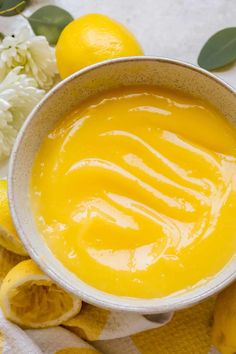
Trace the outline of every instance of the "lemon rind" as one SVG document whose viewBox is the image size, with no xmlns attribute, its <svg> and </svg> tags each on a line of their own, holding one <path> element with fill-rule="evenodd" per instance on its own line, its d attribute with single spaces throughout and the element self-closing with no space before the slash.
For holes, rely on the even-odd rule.
<svg viewBox="0 0 236 354">
<path fill-rule="evenodd" d="M 0 297 L 2 310 L 6 318 L 25 328 L 43 328 L 55 326 L 59 325 L 64 322 L 78 314 L 82 306 L 82 301 L 78 298 L 71 294 L 73 301 L 73 306 L 70 310 L 66 312 L 56 319 L 51 320 L 43 323 L 39 323 L 22 321 L 11 311 L 7 296 L 10 291 L 20 286 L 29 281 L 42 281 L 40 280 L 50 281 L 53 283 L 51 279 L 45 275 L 34 275 L 25 277 L 16 282 L 11 286 L 9 288 L 9 283 L 7 284 L 3 283 Z"/>
<path fill-rule="evenodd" d="M 0 245 L 8 250 L 12 252 L 23 256 L 27 256 L 28 254 L 20 240 L 19 238 L 19 240 L 15 237 L 8 231 L 5 229 L 0 225 Z"/>
</svg>

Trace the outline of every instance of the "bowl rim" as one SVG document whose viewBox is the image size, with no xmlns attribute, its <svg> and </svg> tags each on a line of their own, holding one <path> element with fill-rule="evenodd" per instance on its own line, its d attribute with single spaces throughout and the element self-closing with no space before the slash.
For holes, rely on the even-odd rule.
<svg viewBox="0 0 236 354">
<path fill-rule="evenodd" d="M 24 137 L 25 130 L 37 112 L 45 102 L 68 82 L 72 81 L 78 77 L 94 70 L 102 66 L 107 66 L 122 62 L 151 61 L 177 65 L 199 73 L 209 78 L 226 89 L 236 97 L 236 90 L 230 85 L 206 70 L 194 65 L 180 60 L 170 59 L 165 57 L 151 56 L 133 56 L 107 60 L 91 65 L 78 71 L 56 84 L 33 109 L 24 122 L 18 134 L 13 147 L 9 162 L 8 177 L 8 194 L 10 209 L 14 224 L 19 235 L 24 245 L 30 256 L 46 274 L 62 287 L 71 293 L 79 297 L 83 300 L 96 306 L 117 311 L 126 311 L 147 314 L 161 313 L 178 310 L 188 307 L 202 301 L 208 297 L 218 292 L 228 285 L 236 279 L 236 269 L 230 271 L 221 279 L 221 271 L 214 277 L 206 283 L 193 288 L 190 292 L 187 291 L 176 293 L 160 298 L 147 299 L 118 296 L 106 293 L 88 285 L 78 277 L 81 282 L 96 292 L 96 295 L 90 293 L 68 283 L 60 276 L 60 272 L 54 269 L 46 259 L 46 257 L 40 257 L 38 252 L 29 241 L 30 237 L 27 237 L 23 231 L 20 219 L 15 208 L 15 200 L 13 184 L 17 154 L 21 141 Z M 227 263 L 224 269 L 228 268 Z M 207 283 L 212 285 L 207 287 Z M 69 271 L 64 265 L 62 266 Z"/>
</svg>

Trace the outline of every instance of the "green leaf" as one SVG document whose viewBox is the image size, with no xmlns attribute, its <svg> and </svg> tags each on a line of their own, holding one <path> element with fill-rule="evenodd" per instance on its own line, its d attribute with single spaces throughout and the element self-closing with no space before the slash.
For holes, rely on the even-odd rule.
<svg viewBox="0 0 236 354">
<path fill-rule="evenodd" d="M 0 33 L 0 43 L 4 38 L 5 36 L 4 35 L 1 31 Z"/>
<path fill-rule="evenodd" d="M 49 5 L 39 9 L 30 16 L 28 20 L 33 30 L 36 35 L 41 35 L 45 36 L 51 45 L 55 45 L 56 44 L 60 34 L 64 27 L 73 20 L 73 18 L 70 13 L 59 7 L 51 5 Z"/>
<path fill-rule="evenodd" d="M 29 2 L 29 0 L 0 0 L 0 16 L 13 16 L 18 14 L 22 12 L 28 4 Z"/>
<path fill-rule="evenodd" d="M 199 54 L 198 61 L 198 65 L 208 70 L 212 70 L 220 68 L 235 61 L 236 59 L 236 27 L 231 27 L 222 30 L 213 35 L 206 43 Z"/>
</svg>

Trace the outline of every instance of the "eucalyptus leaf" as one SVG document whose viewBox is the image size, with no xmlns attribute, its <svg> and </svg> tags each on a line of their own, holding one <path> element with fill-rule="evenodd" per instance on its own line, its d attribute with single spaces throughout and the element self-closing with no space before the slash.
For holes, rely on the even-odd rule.
<svg viewBox="0 0 236 354">
<path fill-rule="evenodd" d="M 222 30 L 214 34 L 206 43 L 203 47 L 199 55 L 198 60 L 198 64 L 202 67 L 208 70 L 218 69 L 222 67 L 235 61 L 236 59 L 236 27 L 231 27 Z"/>
<path fill-rule="evenodd" d="M 13 16 L 18 14 L 22 12 L 28 4 L 29 2 L 29 0 L 0 0 L 0 16 Z"/>
<path fill-rule="evenodd" d="M 42 35 L 46 37 L 48 41 L 52 46 L 56 44 L 60 34 L 64 27 L 73 20 L 73 18 L 70 13 L 59 7 L 51 5 L 49 5 L 39 9 L 35 12 L 29 17 L 27 18 L 33 30 L 36 35 Z"/>
</svg>

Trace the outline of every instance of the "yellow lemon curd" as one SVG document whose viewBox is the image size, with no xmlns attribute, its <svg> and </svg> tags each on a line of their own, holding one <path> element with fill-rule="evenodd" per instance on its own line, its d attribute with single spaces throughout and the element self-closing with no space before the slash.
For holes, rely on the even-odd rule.
<svg viewBox="0 0 236 354">
<path fill-rule="evenodd" d="M 111 91 L 90 99 L 80 105 L 78 109 L 61 121 L 46 138 L 41 146 L 33 166 L 30 197 L 37 226 L 54 255 L 71 271 L 91 286 L 112 294 L 142 298 L 162 297 L 178 291 L 188 290 L 215 276 L 235 254 L 236 240 L 236 131 L 225 118 L 206 103 L 176 92 L 152 87 L 131 87 Z"/>
</svg>

